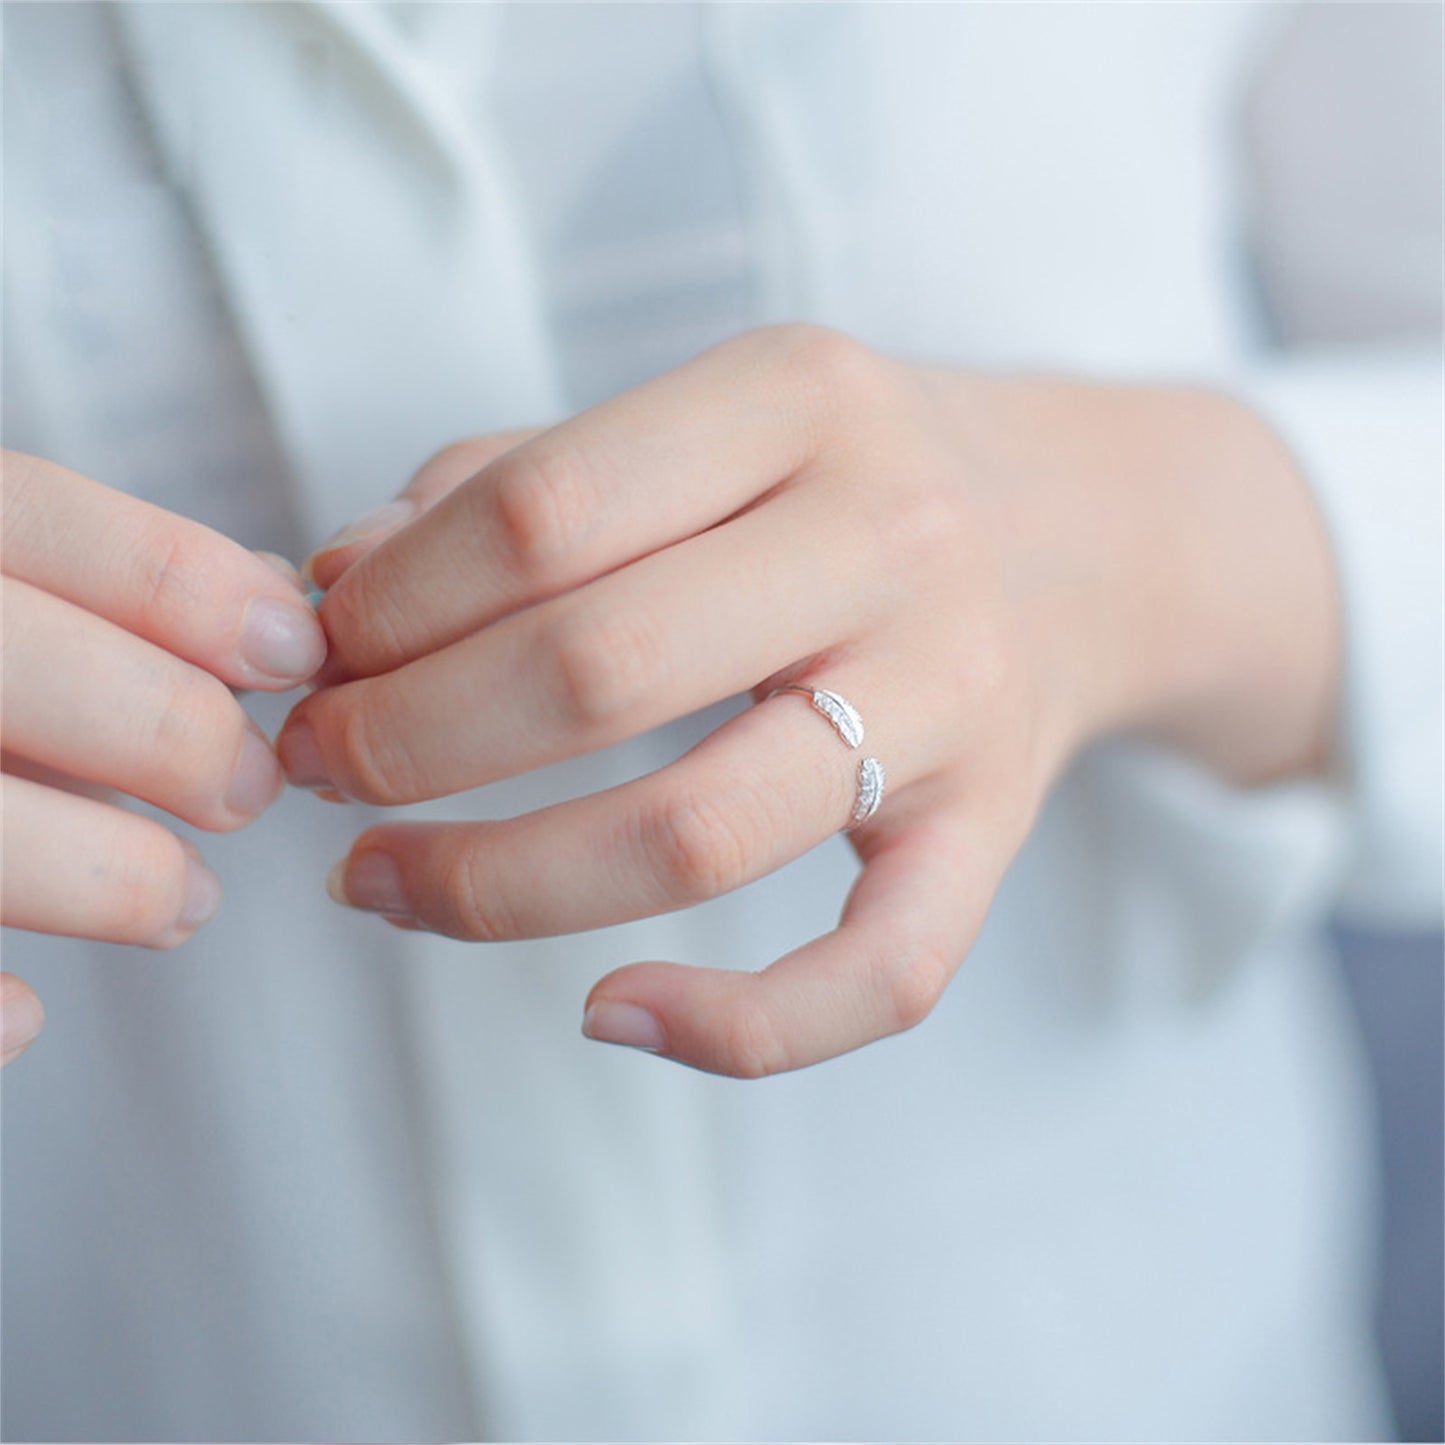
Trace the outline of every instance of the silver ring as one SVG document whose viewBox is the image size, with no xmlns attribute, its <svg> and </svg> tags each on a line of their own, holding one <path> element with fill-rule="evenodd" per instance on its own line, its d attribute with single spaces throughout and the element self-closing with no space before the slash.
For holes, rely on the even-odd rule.
<svg viewBox="0 0 1445 1445">
<path fill-rule="evenodd" d="M 839 694 L 828 689 L 815 689 L 797 684 L 788 684 L 770 690 L 765 701 L 782 692 L 795 692 L 808 697 L 814 709 L 828 721 L 844 744 L 851 749 L 858 749 L 863 742 L 864 730 L 861 715 L 856 708 Z M 859 764 L 857 790 L 850 821 L 842 831 L 850 830 L 873 816 L 881 804 L 886 780 L 885 770 L 877 757 L 865 756 Z"/>
</svg>

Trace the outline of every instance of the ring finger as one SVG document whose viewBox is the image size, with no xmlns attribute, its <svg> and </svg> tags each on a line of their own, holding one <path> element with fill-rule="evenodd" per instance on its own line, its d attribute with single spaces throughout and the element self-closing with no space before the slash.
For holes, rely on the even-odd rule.
<svg viewBox="0 0 1445 1445">
<path fill-rule="evenodd" d="M 635 782 L 509 820 L 457 825 L 388 825 L 364 833 L 328 884 L 337 900 L 456 937 L 484 940 L 552 935 L 599 927 L 682 908 L 734 889 L 796 858 L 849 822 L 859 797 L 861 763 L 886 756 L 891 788 L 900 789 L 918 776 L 917 751 L 906 742 L 894 718 L 870 717 L 861 746 L 851 749 L 805 696 L 780 692 L 730 720 L 676 762 Z M 849 661 L 829 671 L 826 685 L 847 695 L 895 695 L 896 682 L 874 666 Z M 926 718 L 909 717 L 909 731 L 927 732 Z"/>
</svg>

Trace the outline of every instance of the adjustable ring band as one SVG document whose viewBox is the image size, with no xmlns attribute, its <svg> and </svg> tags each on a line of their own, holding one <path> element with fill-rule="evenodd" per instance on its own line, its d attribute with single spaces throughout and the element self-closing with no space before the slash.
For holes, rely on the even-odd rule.
<svg viewBox="0 0 1445 1445">
<path fill-rule="evenodd" d="M 877 758 L 869 756 L 862 759 L 859 766 L 858 789 L 850 822 L 843 831 L 847 831 L 872 817 L 881 803 L 886 781 L 885 769 Z"/>
<path fill-rule="evenodd" d="M 787 684 L 770 690 L 765 701 L 782 692 L 795 692 L 808 698 L 816 711 L 826 719 L 846 746 L 851 749 L 860 748 L 864 735 L 863 721 L 858 710 L 838 693 L 825 689 L 814 689 L 798 684 Z M 850 820 L 843 831 L 847 831 L 872 817 L 881 804 L 886 780 L 885 770 L 877 757 L 865 756 L 859 764 L 857 790 Z"/>
</svg>

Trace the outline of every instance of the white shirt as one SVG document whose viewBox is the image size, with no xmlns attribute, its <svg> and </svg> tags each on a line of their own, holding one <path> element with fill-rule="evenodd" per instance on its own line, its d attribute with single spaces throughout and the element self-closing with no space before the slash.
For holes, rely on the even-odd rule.
<svg viewBox="0 0 1445 1445">
<path fill-rule="evenodd" d="M 1239 6 L 225 6 L 24 7 L 6 12 L 5 440 L 294 555 L 394 492 L 430 453 L 458 436 L 565 415 L 748 325 L 792 315 L 835 324 L 880 347 L 948 362 L 1222 379 L 1271 415 L 1310 470 L 1339 549 L 1350 631 L 1348 737 L 1337 782 L 1237 793 L 1176 758 L 1116 744 L 1082 758 L 1054 795 L 947 997 L 921 1029 L 804 1073 L 745 1086 L 585 1042 L 576 1033 L 586 987 L 610 966 L 647 956 L 753 969 L 832 926 L 857 864 L 841 837 L 738 894 L 683 914 L 575 937 L 482 948 L 388 929 L 328 904 L 320 880 L 373 814 L 292 795 L 241 835 L 197 839 L 228 887 L 222 917 L 174 956 L 10 934 L 5 965 L 33 981 L 50 1009 L 45 1040 L 5 1081 L 4 1431 L 26 1438 L 1369 1438 L 1384 1415 L 1367 1329 L 1371 1148 L 1358 1062 L 1317 926 L 1340 898 L 1394 918 L 1439 911 L 1439 358 L 1300 364 L 1253 357 L 1232 127 L 1240 88 L 1275 17 Z M 614 750 L 409 813 L 424 817 L 504 816 L 653 769 L 741 704 L 735 700 Z M 248 700 L 272 728 L 285 704 Z"/>
</svg>

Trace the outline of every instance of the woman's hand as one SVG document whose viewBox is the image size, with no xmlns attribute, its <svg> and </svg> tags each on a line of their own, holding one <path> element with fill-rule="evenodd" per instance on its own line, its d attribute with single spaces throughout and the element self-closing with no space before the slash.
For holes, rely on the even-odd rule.
<svg viewBox="0 0 1445 1445">
<path fill-rule="evenodd" d="M 593 987 L 584 1026 L 590 1036 L 647 1048 L 707 1070 L 751 1077 L 810 1064 L 916 1023 L 928 1013 L 968 949 L 1052 779 L 1087 739 L 1124 728 L 1147 732 L 1245 784 L 1312 769 L 1328 747 L 1337 652 L 1332 566 L 1310 498 L 1274 435 L 1240 405 L 1213 393 L 970 375 L 903 366 L 830 332 L 793 326 L 748 335 L 542 434 L 467 442 L 433 458 L 399 502 L 312 560 L 333 653 L 325 687 L 296 707 L 278 743 L 293 782 L 389 805 L 448 794 L 608 745 L 747 689 L 757 702 L 675 762 L 644 779 L 504 822 L 374 827 L 360 838 L 331 884 L 352 905 L 464 939 L 509 939 L 592 928 L 695 904 L 778 868 L 850 821 L 864 754 L 887 768 L 882 808 L 850 834 L 865 865 L 835 930 L 755 974 L 646 963 L 619 969 Z M 866 739 L 852 751 L 804 695 L 770 692 L 784 683 L 835 691 L 861 711 Z"/>
<path fill-rule="evenodd" d="M 196 524 L 33 457 L 7 451 L 3 459 L 3 777 L 3 880 L 0 884 L 0 922 L 21 928 L 165 948 L 181 943 L 213 915 L 220 903 L 220 884 L 193 847 L 160 824 L 103 800 L 111 789 L 142 799 L 201 828 L 230 831 L 250 821 L 272 802 L 283 782 L 274 752 L 234 699 L 229 687 L 291 689 L 315 672 L 325 657 L 325 638 L 296 581 L 248 550 Z M 30 990 L 8 978 L 2 989 L 5 1061 L 38 1031 L 41 1014 Z"/>
</svg>

